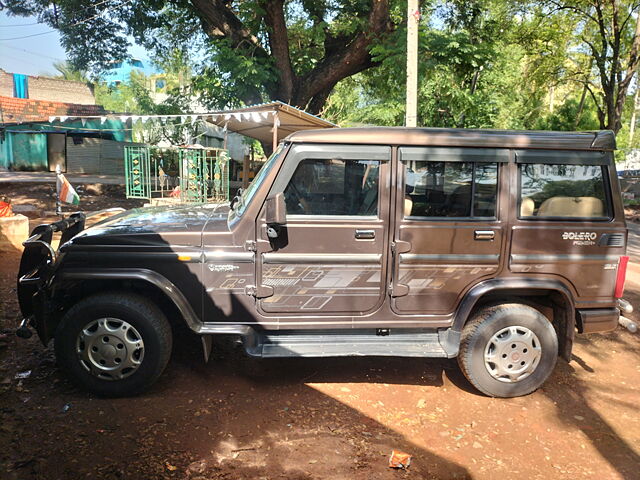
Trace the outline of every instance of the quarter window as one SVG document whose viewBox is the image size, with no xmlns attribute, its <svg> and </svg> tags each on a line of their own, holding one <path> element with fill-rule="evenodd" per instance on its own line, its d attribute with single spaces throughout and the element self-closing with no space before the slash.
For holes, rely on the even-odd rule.
<svg viewBox="0 0 640 480">
<path fill-rule="evenodd" d="M 494 218 L 496 214 L 497 180 L 498 163 L 455 162 L 405 161 L 406 175 L 404 214 L 409 217 L 455 217 L 459 218 L 472 217 Z"/>
<path fill-rule="evenodd" d="M 378 187 L 380 162 L 364 160 L 320 159 L 305 159 L 300 162 L 284 192 L 286 205 L 288 214 L 299 215 L 350 215 L 361 216 L 378 215 Z"/>
<path fill-rule="evenodd" d="M 582 165 L 522 164 L 520 168 L 520 218 L 602 218 L 608 216 L 608 211 L 605 192 L 603 169 L 602 165 Z"/>
</svg>

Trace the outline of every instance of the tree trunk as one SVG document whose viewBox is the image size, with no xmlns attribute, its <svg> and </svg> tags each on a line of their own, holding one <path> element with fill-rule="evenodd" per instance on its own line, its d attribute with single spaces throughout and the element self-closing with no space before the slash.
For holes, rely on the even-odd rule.
<svg viewBox="0 0 640 480">
<path fill-rule="evenodd" d="M 611 60 L 612 68 L 611 78 L 616 80 L 604 90 L 607 110 L 607 123 L 606 128 L 618 133 L 622 126 L 622 117 L 624 106 L 626 102 L 628 89 L 640 63 L 640 13 L 637 14 L 635 30 L 630 51 L 626 69 L 623 76 L 622 69 L 617 70 L 616 66 L 622 64 L 621 59 L 617 56 Z"/>
<path fill-rule="evenodd" d="M 269 100 L 279 100 L 315 114 L 321 111 L 332 89 L 339 81 L 374 66 L 369 50 L 376 39 L 392 31 L 393 27 L 390 17 L 389 0 L 371 0 L 369 13 L 366 24 L 361 31 L 353 33 L 346 37 L 335 38 L 327 31 L 324 48 L 325 53 L 312 70 L 303 75 L 297 75 L 293 68 L 290 56 L 289 41 L 285 18 L 285 0 L 264 0 L 259 3 L 267 29 L 268 42 L 269 46 L 268 50 L 263 46 L 257 36 L 249 30 L 235 14 L 232 9 L 232 3 L 225 0 L 190 0 L 192 6 L 202 22 L 204 30 L 211 38 L 218 39 L 224 38 L 237 53 L 249 57 L 258 57 L 272 62 L 278 74 L 275 84 L 263 85 L 262 91 L 267 93 L 267 99 L 256 89 L 251 89 L 242 101 L 256 103 Z"/>
<path fill-rule="evenodd" d="M 633 106 L 632 114 L 629 127 L 629 144 L 631 145 L 633 141 L 637 113 L 640 94 L 640 88 L 636 87 L 636 90 L 634 95 Z"/>
</svg>

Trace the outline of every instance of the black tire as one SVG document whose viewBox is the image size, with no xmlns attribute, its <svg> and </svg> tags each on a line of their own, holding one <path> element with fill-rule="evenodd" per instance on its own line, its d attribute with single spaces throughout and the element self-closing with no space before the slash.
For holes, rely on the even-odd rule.
<svg viewBox="0 0 640 480">
<path fill-rule="evenodd" d="M 556 332 L 550 321 L 539 311 L 529 306 L 515 303 L 490 306 L 477 311 L 463 329 L 458 360 L 461 370 L 473 386 L 481 392 L 489 396 L 506 398 L 526 395 L 538 389 L 547 379 L 554 369 L 558 355 L 558 341 Z M 485 364 L 485 352 L 491 339 L 505 328 L 516 326 L 523 327 L 534 333 L 538 340 L 540 353 L 537 363 L 532 372 L 520 380 L 514 380 L 508 383 L 497 378 L 490 371 L 494 364 Z M 518 346 L 513 349 L 522 348 L 518 342 Z M 519 352 L 514 350 L 515 355 Z"/>
<path fill-rule="evenodd" d="M 163 372 L 170 358 L 172 347 L 172 334 L 170 325 L 163 313 L 153 302 L 139 295 L 120 292 L 116 291 L 98 294 L 85 298 L 69 309 L 60 322 L 55 335 L 55 353 L 59 367 L 80 387 L 100 396 L 113 397 L 134 395 L 141 392 L 151 386 Z M 76 350 L 78 346 L 78 337 L 82 330 L 99 319 L 113 318 L 126 322 L 141 339 L 144 352 L 137 367 L 130 369 L 125 378 L 117 379 L 110 379 L 92 374 L 85 365 Z"/>
</svg>

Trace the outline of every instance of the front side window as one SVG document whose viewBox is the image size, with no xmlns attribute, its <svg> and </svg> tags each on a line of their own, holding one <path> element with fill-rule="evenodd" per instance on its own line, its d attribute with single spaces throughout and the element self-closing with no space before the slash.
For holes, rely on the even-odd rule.
<svg viewBox="0 0 640 480">
<path fill-rule="evenodd" d="M 256 176 L 251 182 L 246 190 L 242 192 L 239 204 L 231 213 L 240 216 L 242 215 L 258 190 L 264 179 L 273 168 L 285 147 L 283 142 L 272 154 L 269 158 L 263 165 Z"/>
<path fill-rule="evenodd" d="M 458 218 L 471 217 L 496 217 L 497 181 L 498 163 L 456 162 L 404 161 L 406 171 L 404 213 L 406 217 L 454 217 Z"/>
<path fill-rule="evenodd" d="M 380 162 L 367 160 L 317 159 L 305 159 L 299 163 L 293 175 L 284 191 L 287 213 L 294 215 L 338 215 L 367 216 L 378 215 L 378 186 Z"/>
<path fill-rule="evenodd" d="M 541 164 L 521 164 L 520 169 L 520 218 L 600 218 L 607 217 L 608 213 L 604 183 L 603 167 L 599 165 L 563 165 Z"/>
</svg>

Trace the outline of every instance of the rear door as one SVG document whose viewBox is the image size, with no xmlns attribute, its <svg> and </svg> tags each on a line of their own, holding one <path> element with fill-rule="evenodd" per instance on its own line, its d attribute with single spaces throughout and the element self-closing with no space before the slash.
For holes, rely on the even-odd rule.
<svg viewBox="0 0 640 480">
<path fill-rule="evenodd" d="M 380 146 L 315 145 L 293 145 L 270 193 L 284 192 L 287 210 L 287 224 L 276 240 L 269 240 L 264 221 L 264 209 L 259 217 L 257 228 L 257 243 L 268 247 L 259 249 L 258 279 L 262 298 L 259 303 L 263 316 L 279 316 L 279 322 L 285 327 L 296 322 L 294 315 L 305 315 L 304 324 L 323 323 L 322 316 L 345 316 L 345 322 L 351 324 L 351 317 L 374 311 L 380 307 L 385 295 L 385 279 L 388 255 L 389 193 L 391 147 Z"/>
<path fill-rule="evenodd" d="M 503 149 L 425 147 L 400 147 L 398 155 L 396 213 L 393 245 L 392 310 L 399 314 L 447 314 L 453 312 L 465 291 L 479 281 L 495 276 L 500 266 L 505 229 L 498 203 L 498 180 L 509 157 L 509 150 Z"/>
<path fill-rule="evenodd" d="M 626 228 L 622 210 L 615 212 L 611 194 L 619 195 L 612 152 L 586 151 L 516 150 L 517 171 L 511 183 L 518 186 L 518 208 L 513 222 L 510 261 L 510 270 L 515 273 L 534 272 L 563 278 L 575 291 L 580 306 L 595 307 L 611 302 L 615 287 L 618 259 L 625 251 Z M 614 179 L 614 185 L 610 184 L 609 178 Z"/>
</svg>

